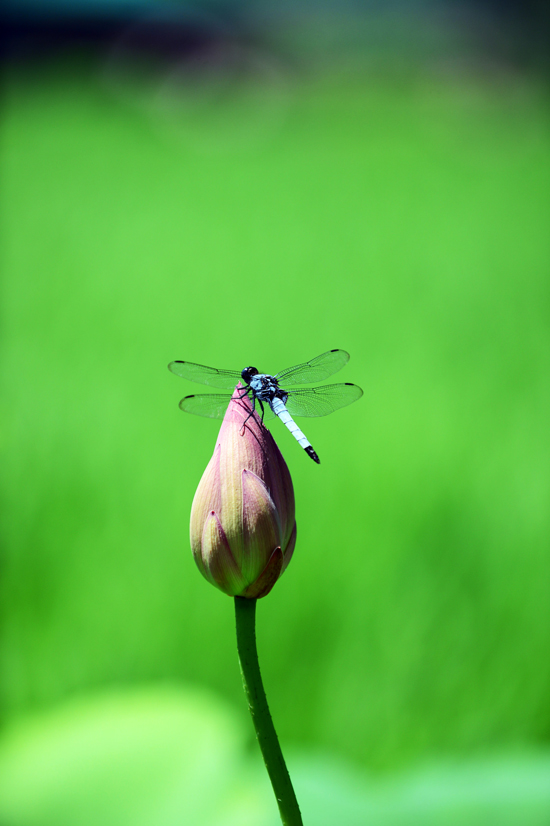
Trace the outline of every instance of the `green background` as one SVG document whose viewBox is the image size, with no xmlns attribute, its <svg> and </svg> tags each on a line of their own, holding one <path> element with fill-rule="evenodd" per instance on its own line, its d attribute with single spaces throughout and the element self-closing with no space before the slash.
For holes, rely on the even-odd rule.
<svg viewBox="0 0 550 826">
<path fill-rule="evenodd" d="M 4 109 L 3 512 L 2 762 L 10 766 L 0 809 L 7 826 L 206 823 L 273 823 L 274 812 L 252 739 L 236 657 L 232 601 L 208 585 L 194 566 L 187 537 L 191 498 L 214 447 L 219 424 L 180 413 L 178 399 L 200 389 L 168 373 L 167 362 L 179 358 L 237 370 L 249 363 L 271 373 L 339 346 L 351 352 L 351 362 L 335 380 L 356 382 L 366 391 L 360 402 L 325 419 L 299 421 L 322 460 L 316 467 L 277 421 L 270 425 L 294 478 L 299 539 L 291 566 L 258 610 L 258 643 L 267 696 L 310 823 L 432 823 L 490 823 L 545 823 L 550 811 L 549 708 L 550 347 L 548 258 L 548 118 L 544 87 L 535 79 L 503 83 L 466 75 L 367 78 L 353 72 L 281 77 L 274 85 L 226 90 L 221 105 L 211 89 L 176 99 L 170 85 L 154 95 L 76 63 L 10 75 Z M 153 782 L 179 764 L 187 789 L 208 789 L 186 816 Z M 28 790 L 53 760 L 57 774 L 35 805 L 28 811 Z M 199 780 L 190 778 L 189 763 L 205 736 L 212 747 Z M 105 775 L 73 770 L 79 759 L 115 767 Z M 164 765 L 147 738 L 161 738 L 156 713 L 165 720 Z M 77 734 L 89 725 L 96 734 L 91 751 Z M 214 794 L 219 808 L 197 811 Z M 228 793 L 229 765 L 238 779 Z"/>
</svg>

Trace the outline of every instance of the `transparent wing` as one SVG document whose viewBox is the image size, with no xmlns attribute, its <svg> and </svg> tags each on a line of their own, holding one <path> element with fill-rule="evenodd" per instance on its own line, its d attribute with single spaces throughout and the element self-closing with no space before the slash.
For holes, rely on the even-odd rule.
<svg viewBox="0 0 550 826">
<path fill-rule="evenodd" d="M 236 385 L 241 379 L 241 373 L 237 371 L 232 371 L 220 369 L 212 368 L 206 366 L 184 361 L 173 361 L 168 365 L 168 369 L 176 375 L 187 379 L 194 382 L 232 391 Z"/>
<path fill-rule="evenodd" d="M 299 384 L 312 383 L 324 380 L 340 370 L 349 360 L 350 356 L 345 350 L 336 349 L 327 352 L 305 363 L 297 365 L 282 371 L 275 376 L 284 390 L 288 386 Z"/>
<path fill-rule="evenodd" d="M 359 386 L 349 383 L 332 384 L 315 388 L 295 390 L 289 392 L 286 406 L 291 416 L 319 417 L 327 415 L 357 400 L 364 394 Z"/>
<path fill-rule="evenodd" d="M 275 414 L 270 407 L 269 404 L 264 403 L 264 422 L 269 421 L 275 418 L 277 418 Z M 260 418 L 262 414 L 260 409 L 257 405 L 256 412 Z"/>
<path fill-rule="evenodd" d="M 211 418 L 222 419 L 224 416 L 231 398 L 231 394 L 203 394 L 199 395 L 190 395 L 185 397 L 179 402 L 179 406 L 182 411 L 205 417 Z"/>
</svg>

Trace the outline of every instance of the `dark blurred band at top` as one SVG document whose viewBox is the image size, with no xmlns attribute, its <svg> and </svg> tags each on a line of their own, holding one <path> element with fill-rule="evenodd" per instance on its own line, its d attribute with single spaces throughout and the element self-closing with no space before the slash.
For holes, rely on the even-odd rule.
<svg viewBox="0 0 550 826">
<path fill-rule="evenodd" d="M 360 56 L 374 69 L 399 73 L 403 65 L 449 66 L 470 71 L 509 71 L 547 74 L 549 67 L 550 6 L 541 2 L 482 0 L 477 2 L 413 0 L 406 2 L 310 2 L 297 5 L 289 2 L 247 2 L 236 0 L 189 3 L 162 3 L 145 0 L 10 0 L 1 12 L 3 57 L 15 63 L 48 60 L 67 54 L 88 57 L 103 56 L 123 41 L 125 51 L 133 57 L 165 61 L 193 59 L 220 46 L 234 45 L 264 49 L 291 65 L 308 67 Z"/>
</svg>

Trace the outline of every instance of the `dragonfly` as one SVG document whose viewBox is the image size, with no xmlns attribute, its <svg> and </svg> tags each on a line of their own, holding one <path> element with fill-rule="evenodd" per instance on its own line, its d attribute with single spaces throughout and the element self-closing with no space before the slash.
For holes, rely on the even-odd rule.
<svg viewBox="0 0 550 826">
<path fill-rule="evenodd" d="M 185 361 L 173 361 L 168 366 L 169 370 L 176 375 L 197 383 L 232 391 L 240 380 L 245 383 L 240 398 L 248 395 L 252 402 L 252 410 L 245 422 L 254 414 L 257 402 L 261 410 L 261 422 L 276 416 L 284 423 L 304 450 L 316 463 L 320 464 L 319 457 L 301 430 L 294 421 L 293 416 L 318 417 L 327 415 L 359 399 L 364 394 L 360 387 L 351 383 L 332 384 L 310 388 L 293 389 L 295 385 L 310 384 L 324 380 L 340 370 L 349 361 L 350 355 L 342 349 L 332 349 L 309 361 L 286 369 L 274 375 L 259 372 L 255 367 L 249 366 L 240 371 L 218 369 Z M 187 395 L 178 404 L 182 411 L 210 418 L 223 418 L 232 396 L 232 393 Z"/>
</svg>

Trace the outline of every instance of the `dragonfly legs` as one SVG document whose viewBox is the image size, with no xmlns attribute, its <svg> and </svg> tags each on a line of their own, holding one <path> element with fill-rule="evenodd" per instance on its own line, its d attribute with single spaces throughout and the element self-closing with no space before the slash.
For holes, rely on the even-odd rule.
<svg viewBox="0 0 550 826">
<path fill-rule="evenodd" d="M 242 427 L 242 431 L 241 435 L 244 434 L 244 429 L 248 420 L 253 414 L 255 407 L 255 398 L 253 395 L 253 409 L 251 413 L 247 417 L 244 422 Z M 244 398 L 248 395 L 250 388 L 249 384 L 247 385 L 242 394 L 236 397 L 239 401 Z"/>
<path fill-rule="evenodd" d="M 255 404 L 257 399 L 260 406 L 262 413 L 261 420 L 262 426 L 264 421 L 265 411 L 264 406 L 262 400 L 256 397 L 253 392 L 252 398 L 253 404 L 253 409 L 245 421 L 244 425 L 255 411 Z M 237 397 L 239 400 L 247 396 L 250 390 L 249 384 L 245 389 L 244 393 Z"/>
<path fill-rule="evenodd" d="M 243 424 L 242 429 L 243 433 L 247 422 L 254 414 L 255 412 L 256 399 L 260 406 L 262 412 L 261 417 L 261 421 L 262 427 L 264 421 L 265 409 L 262 400 L 256 398 L 256 397 L 253 393 L 252 400 L 252 411 L 248 415 Z M 238 398 L 244 398 L 245 393 L 244 395 Z"/>
</svg>

